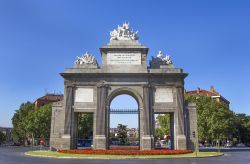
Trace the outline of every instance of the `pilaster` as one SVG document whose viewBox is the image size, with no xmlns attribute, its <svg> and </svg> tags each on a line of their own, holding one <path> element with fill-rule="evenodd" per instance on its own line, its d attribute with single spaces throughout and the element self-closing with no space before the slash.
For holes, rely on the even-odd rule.
<svg viewBox="0 0 250 164">
<path fill-rule="evenodd" d="M 144 107 L 142 113 L 141 112 L 142 116 L 140 121 L 143 125 L 143 133 L 141 137 L 141 150 L 149 150 L 153 149 L 154 145 L 153 128 L 153 119 L 152 102 L 152 89 L 150 85 L 143 85 L 143 103 Z"/>
<path fill-rule="evenodd" d="M 96 126 L 96 130 L 94 138 L 94 148 L 97 149 L 101 149 L 106 150 L 107 148 L 107 121 L 106 117 L 107 113 L 106 104 L 106 100 L 108 92 L 108 85 L 104 83 L 99 83 L 97 86 L 97 108 L 95 118 L 96 123 L 95 124 Z"/>
<path fill-rule="evenodd" d="M 186 136 L 184 130 L 185 129 L 184 126 L 184 90 L 183 86 L 177 86 L 176 89 L 177 96 L 175 118 L 175 126 L 174 124 L 175 132 L 175 149 L 182 150 L 183 150 L 187 149 L 186 140 Z"/>
<path fill-rule="evenodd" d="M 74 149 L 76 145 L 74 145 L 74 114 L 72 106 L 73 104 L 74 98 L 73 94 L 74 90 L 74 86 L 72 85 L 69 85 L 65 86 L 65 104 L 64 102 L 65 115 L 64 132 L 61 137 L 61 147 L 64 149 Z"/>
</svg>

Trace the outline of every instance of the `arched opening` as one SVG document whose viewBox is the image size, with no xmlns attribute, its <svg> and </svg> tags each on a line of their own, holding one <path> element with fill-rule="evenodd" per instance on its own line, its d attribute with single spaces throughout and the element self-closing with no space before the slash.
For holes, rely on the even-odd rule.
<svg viewBox="0 0 250 164">
<path fill-rule="evenodd" d="M 128 94 L 119 94 L 117 95 L 111 100 L 109 108 L 109 149 L 139 149 L 140 138 L 139 131 L 139 106 L 138 102 L 135 98 Z"/>
</svg>

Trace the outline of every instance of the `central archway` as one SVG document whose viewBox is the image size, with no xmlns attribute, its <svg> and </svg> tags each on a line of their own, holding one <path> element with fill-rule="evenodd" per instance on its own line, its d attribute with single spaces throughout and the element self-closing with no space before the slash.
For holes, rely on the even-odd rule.
<svg viewBox="0 0 250 164">
<path fill-rule="evenodd" d="M 107 124 L 108 122 L 107 128 L 108 132 L 107 130 L 108 138 L 107 136 L 108 149 L 140 149 L 140 109 L 142 104 L 141 97 L 133 90 L 129 88 L 121 88 L 112 92 L 109 96 L 107 102 Z"/>
</svg>

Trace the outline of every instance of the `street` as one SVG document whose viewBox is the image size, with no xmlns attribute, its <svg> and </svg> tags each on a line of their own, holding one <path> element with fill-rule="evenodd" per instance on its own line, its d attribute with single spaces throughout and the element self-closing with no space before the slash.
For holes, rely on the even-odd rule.
<svg viewBox="0 0 250 164">
<path fill-rule="evenodd" d="M 25 152 L 33 149 L 30 148 L 18 147 L 0 147 L 0 164 L 27 164 L 31 163 L 42 164 L 46 163 L 47 164 L 54 164 L 58 163 L 63 164 L 79 164 L 81 163 L 96 164 L 100 163 L 105 164 L 109 164 L 118 163 L 122 164 L 126 163 L 137 164 L 152 164 L 150 163 L 158 164 L 163 163 L 180 164 L 180 163 L 189 164 L 234 164 L 238 163 L 243 164 L 249 164 L 250 160 L 250 151 L 243 151 L 225 152 L 224 156 L 217 157 L 203 158 L 199 158 L 195 159 L 195 158 L 172 159 L 126 159 L 122 160 L 116 159 L 58 159 L 54 158 L 36 157 L 32 157 L 24 155 L 24 151 Z"/>
</svg>

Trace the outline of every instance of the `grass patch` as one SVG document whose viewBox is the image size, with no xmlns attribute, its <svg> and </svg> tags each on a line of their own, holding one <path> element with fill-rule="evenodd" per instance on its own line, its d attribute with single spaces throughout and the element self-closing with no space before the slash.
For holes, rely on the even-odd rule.
<svg viewBox="0 0 250 164">
<path fill-rule="evenodd" d="M 195 153 L 182 154 L 174 155 L 108 155 L 90 154 L 78 154 L 62 153 L 50 151 L 30 151 L 25 153 L 26 155 L 35 156 L 46 157 L 65 158 L 95 158 L 116 159 L 120 159 L 139 158 L 178 158 L 191 158 L 196 157 Z M 197 155 L 197 157 L 207 157 L 218 156 L 223 155 L 223 153 L 213 152 L 198 152 Z"/>
</svg>

